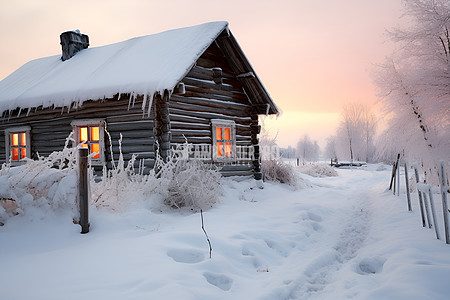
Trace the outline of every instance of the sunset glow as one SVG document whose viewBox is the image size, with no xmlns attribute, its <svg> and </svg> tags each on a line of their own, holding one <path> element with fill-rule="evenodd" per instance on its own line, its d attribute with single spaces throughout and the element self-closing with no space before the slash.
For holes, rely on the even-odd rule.
<svg viewBox="0 0 450 300">
<path fill-rule="evenodd" d="M 69 9 L 54 0 L 41 1 L 38 5 L 31 1 L 20 0 L 4 2 L 0 15 L 0 32 L 4 46 L 0 48 L 0 80 L 30 60 L 60 53 L 59 34 L 64 31 L 78 29 L 89 36 L 91 48 L 125 40 L 134 37 L 211 21 L 224 20 L 229 22 L 229 26 L 263 83 L 282 113 L 277 117 L 266 117 L 264 123 L 267 129 L 277 136 L 279 146 L 295 145 L 300 137 L 306 134 L 323 145 L 325 137 L 334 133 L 343 103 L 359 101 L 370 104 L 377 102 L 369 71 L 373 64 L 381 61 L 391 50 L 391 45 L 384 43 L 384 30 L 400 24 L 400 0 L 362 1 L 353 0 L 337 1 L 230 1 L 226 3 L 206 1 L 176 1 L 164 2 L 142 1 L 79 1 Z"/>
</svg>

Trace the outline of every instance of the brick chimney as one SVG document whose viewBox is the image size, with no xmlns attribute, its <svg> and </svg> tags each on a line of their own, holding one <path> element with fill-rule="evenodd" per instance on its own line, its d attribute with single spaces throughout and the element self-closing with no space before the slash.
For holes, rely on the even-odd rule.
<svg viewBox="0 0 450 300">
<path fill-rule="evenodd" d="M 68 60 L 72 57 L 79 51 L 88 48 L 89 44 L 89 38 L 87 35 L 79 33 L 79 29 L 75 31 L 69 31 L 65 32 L 60 35 L 60 39 L 62 48 L 62 58 L 61 56 L 62 61 Z"/>
</svg>

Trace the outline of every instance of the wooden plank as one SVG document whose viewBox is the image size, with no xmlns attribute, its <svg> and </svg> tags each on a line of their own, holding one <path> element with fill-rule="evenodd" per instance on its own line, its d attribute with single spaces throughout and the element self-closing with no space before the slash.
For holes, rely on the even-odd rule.
<svg viewBox="0 0 450 300">
<path fill-rule="evenodd" d="M 246 117 L 249 115 L 248 110 L 241 110 L 229 108 L 219 108 L 208 106 L 192 104 L 182 103 L 184 102 L 171 101 L 169 107 L 177 109 L 186 111 L 205 112 L 212 113 L 221 114 L 239 117 Z"/>
<path fill-rule="evenodd" d="M 184 95 L 184 96 L 188 97 L 190 96 L 208 98 L 217 99 L 221 99 L 218 97 L 222 96 L 226 96 L 225 97 L 238 100 L 242 100 L 243 103 L 249 103 L 249 101 L 246 95 L 243 91 L 241 92 L 224 90 L 220 89 L 207 89 L 193 85 L 187 85 L 186 83 L 185 87 L 186 91 Z"/>
<path fill-rule="evenodd" d="M 178 129 L 189 130 L 193 129 L 204 130 L 209 130 L 210 133 L 211 131 L 211 126 L 210 124 L 192 123 L 181 122 L 177 121 L 173 121 L 173 115 L 171 115 L 171 131 Z"/>
<path fill-rule="evenodd" d="M 232 101 L 227 101 L 208 98 L 192 97 L 186 97 L 182 95 L 174 95 L 171 97 L 171 101 L 183 102 L 183 103 L 200 105 L 205 106 L 218 108 L 225 109 L 231 109 L 240 111 L 243 110 L 247 111 L 248 114 L 250 114 L 251 107 L 249 104 L 245 104 L 233 101 L 230 99 Z"/>
<path fill-rule="evenodd" d="M 219 119 L 232 120 L 239 124 L 243 123 L 247 123 L 251 121 L 251 117 L 242 117 L 230 116 L 222 114 L 214 113 L 201 112 L 193 111 L 187 111 L 180 109 L 169 107 L 169 110 L 171 114 L 185 115 L 200 118 L 209 119 Z"/>
</svg>

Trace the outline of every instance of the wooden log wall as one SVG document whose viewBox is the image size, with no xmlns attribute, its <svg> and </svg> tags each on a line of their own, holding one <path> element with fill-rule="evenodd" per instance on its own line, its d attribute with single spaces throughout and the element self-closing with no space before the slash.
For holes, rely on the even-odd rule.
<svg viewBox="0 0 450 300">
<path fill-rule="evenodd" d="M 142 105 L 143 97 L 137 97 L 134 101 L 134 106 L 130 102 L 130 95 L 122 95 L 119 100 L 117 94 L 114 98 L 96 101 L 86 101 L 80 107 L 48 108 L 33 108 L 28 114 L 23 112 L 18 116 L 19 111 L 5 112 L 0 120 L 0 163 L 6 162 L 4 129 L 19 126 L 31 126 L 31 153 L 33 159 L 37 158 L 37 152 L 41 156 L 48 156 L 51 152 L 62 150 L 67 138 L 72 131 L 71 121 L 78 119 L 102 119 L 106 121 L 106 130 L 111 137 L 113 155 L 111 155 L 111 144 L 107 133 L 105 131 L 105 158 L 108 168 L 111 168 L 111 158 L 117 163 L 119 156 L 119 138 L 122 133 L 122 153 L 125 161 L 129 160 L 133 154 L 137 154 L 136 169 L 139 165 L 139 160 L 144 158 L 144 167 L 148 170 L 153 167 L 155 155 L 153 146 L 155 140 L 153 132 L 153 124 L 154 112 L 149 116 L 142 111 Z M 101 170 L 101 166 L 95 169 Z"/>
<path fill-rule="evenodd" d="M 240 82 L 231 68 L 227 60 L 219 48 L 213 43 L 198 60 L 196 64 L 182 81 L 185 86 L 185 94 L 172 94 L 169 102 L 171 143 L 180 144 L 186 141 L 192 144 L 206 144 L 213 145 L 212 136 L 211 119 L 221 119 L 234 121 L 236 125 L 236 146 L 251 146 L 253 139 L 251 125 L 255 123 L 251 115 L 252 108 Z M 220 165 L 222 175 L 226 176 L 245 175 L 254 175 L 254 164 L 250 162 L 246 164 L 237 165 L 229 164 Z"/>
</svg>

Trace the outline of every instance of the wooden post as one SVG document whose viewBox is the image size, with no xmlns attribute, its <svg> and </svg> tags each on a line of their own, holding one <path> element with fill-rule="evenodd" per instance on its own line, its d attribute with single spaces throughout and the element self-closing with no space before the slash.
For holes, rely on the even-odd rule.
<svg viewBox="0 0 450 300">
<path fill-rule="evenodd" d="M 432 218 L 430 218 L 430 214 L 428 206 L 428 202 L 427 195 L 424 191 L 423 193 L 423 197 L 425 208 L 427 218 L 428 226 L 430 229 L 432 226 L 430 219 Z"/>
<path fill-rule="evenodd" d="M 422 225 L 424 227 L 426 227 L 424 211 L 422 196 L 422 195 L 418 187 L 417 188 L 418 195 L 420 210 L 421 211 Z M 418 170 L 416 165 L 414 165 L 414 168 L 416 180 L 416 184 L 418 184 L 420 179 L 419 178 Z"/>
<path fill-rule="evenodd" d="M 438 227 L 436 214 L 434 205 L 434 201 L 433 197 L 432 190 L 431 186 L 429 186 L 429 196 L 431 209 L 433 221 L 435 229 L 436 237 L 438 239 L 440 239 L 439 231 Z"/>
<path fill-rule="evenodd" d="M 397 196 L 399 196 L 400 192 L 400 163 L 398 160 L 397 167 Z"/>
<path fill-rule="evenodd" d="M 89 226 L 90 228 L 88 213 L 88 185 L 87 166 L 88 148 L 80 148 L 78 154 L 78 196 L 79 208 L 80 216 L 79 223 L 81 227 L 81 233 L 84 234 L 89 232 Z"/>
<path fill-rule="evenodd" d="M 400 154 L 398 154 L 396 162 L 393 165 L 393 166 L 391 178 L 389 189 L 390 190 L 392 190 L 392 188 L 393 182 L 395 187 L 395 178 L 396 170 L 399 158 L 400 158 Z M 394 189 L 395 191 L 395 188 Z"/>
<path fill-rule="evenodd" d="M 409 183 L 408 168 L 406 160 L 404 166 L 405 170 L 405 174 L 406 190 L 407 197 L 408 211 L 412 211 L 411 200 L 410 198 Z"/>
<path fill-rule="evenodd" d="M 444 161 L 440 161 L 439 164 L 440 164 L 439 168 L 440 178 L 440 193 L 441 193 L 443 209 L 444 223 L 445 236 L 446 244 L 450 244 L 450 232 L 448 216 L 449 213 L 447 199 L 447 193 L 448 189 L 447 182 L 447 175 Z"/>
</svg>

